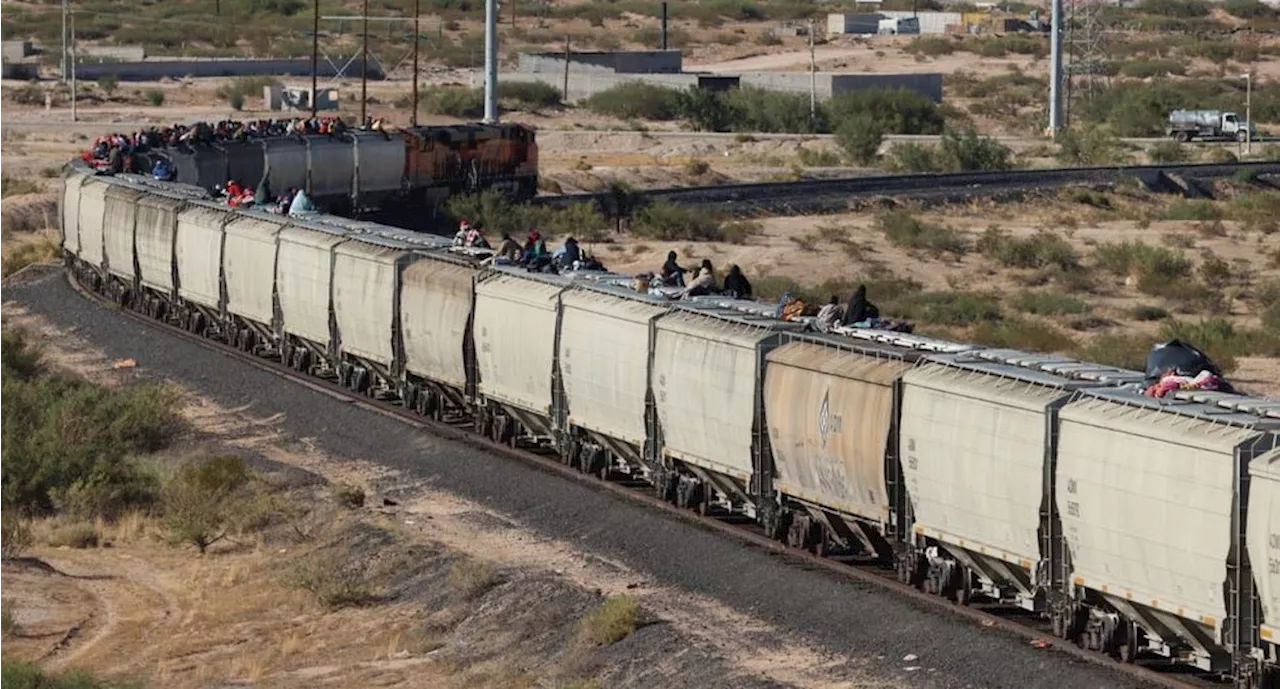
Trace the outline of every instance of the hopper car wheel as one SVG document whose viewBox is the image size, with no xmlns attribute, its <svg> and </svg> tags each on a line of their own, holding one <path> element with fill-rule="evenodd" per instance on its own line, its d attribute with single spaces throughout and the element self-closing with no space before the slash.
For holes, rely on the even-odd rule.
<svg viewBox="0 0 1280 689">
<path fill-rule="evenodd" d="M 1117 644 L 1117 660 L 1123 663 L 1132 663 L 1136 659 L 1139 642 L 1139 632 L 1135 623 L 1130 622 L 1124 627 L 1125 638 L 1123 642 Z"/>
<path fill-rule="evenodd" d="M 973 595 L 972 584 L 972 576 L 968 567 L 961 567 L 959 570 L 959 581 L 955 587 L 953 599 L 959 606 L 968 606 L 972 600 Z"/>
<path fill-rule="evenodd" d="M 910 554 L 899 554 L 896 560 L 895 567 L 897 579 L 900 583 L 907 584 L 911 583 L 912 574 L 910 564 Z"/>
<path fill-rule="evenodd" d="M 1067 617 L 1068 613 L 1065 610 L 1053 609 L 1050 614 L 1053 635 L 1057 638 L 1066 639 L 1068 626 Z"/>
<path fill-rule="evenodd" d="M 786 534 L 786 543 L 789 547 L 799 549 L 804 547 L 808 528 L 808 520 L 805 516 L 792 519 Z"/>
<path fill-rule="evenodd" d="M 676 477 L 671 472 L 665 471 L 661 471 L 655 476 L 654 487 L 656 497 L 666 502 L 674 502 L 676 498 Z"/>
</svg>

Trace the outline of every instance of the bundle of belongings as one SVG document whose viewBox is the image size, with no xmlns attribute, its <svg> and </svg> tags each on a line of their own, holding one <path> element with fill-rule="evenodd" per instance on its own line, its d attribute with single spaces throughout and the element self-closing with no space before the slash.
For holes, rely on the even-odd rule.
<svg viewBox="0 0 1280 689">
<path fill-rule="evenodd" d="M 1176 339 L 1153 347 L 1147 359 L 1144 395 L 1161 399 L 1173 392 L 1181 390 L 1202 390 L 1235 393 L 1230 383 L 1225 380 L 1220 369 L 1202 352 L 1190 345 Z"/>
</svg>

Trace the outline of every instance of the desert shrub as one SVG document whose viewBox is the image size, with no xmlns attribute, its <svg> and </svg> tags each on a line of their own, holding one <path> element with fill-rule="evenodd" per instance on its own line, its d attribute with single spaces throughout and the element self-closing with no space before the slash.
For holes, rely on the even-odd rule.
<svg viewBox="0 0 1280 689">
<path fill-rule="evenodd" d="M 148 103 L 153 107 L 159 107 L 163 105 L 165 101 L 165 91 L 158 89 L 150 89 L 145 92 L 145 97 Z"/>
<path fill-rule="evenodd" d="M 243 458 L 228 455 L 207 458 L 184 465 L 164 486 L 164 518 L 172 542 L 194 545 L 201 554 L 227 535 L 234 502 L 251 477 Z"/>
<path fill-rule="evenodd" d="M 1080 267 L 1078 254 L 1069 243 L 1057 236 L 1042 230 L 1027 238 L 1016 238 L 996 228 L 989 228 L 978 240 L 976 247 L 982 255 L 1007 267 L 1030 269 L 1055 268 L 1065 271 L 1074 271 Z"/>
<path fill-rule="evenodd" d="M 1102 210 L 1114 210 L 1114 204 L 1110 195 L 1105 192 L 1083 187 L 1074 187 L 1063 190 L 1059 196 L 1065 201 L 1085 205 Z"/>
<path fill-rule="evenodd" d="M 866 114 L 845 119 L 836 130 L 835 135 L 836 143 L 851 160 L 862 165 L 874 164 L 879 158 L 879 151 L 884 138 L 884 132 L 877 121 Z"/>
<path fill-rule="evenodd" d="M 466 119 L 473 119 L 483 116 L 484 110 L 484 95 L 482 89 L 473 89 L 457 87 L 444 87 L 430 91 L 421 98 L 422 109 L 428 113 Z"/>
<path fill-rule="evenodd" d="M 225 100 L 231 108 L 238 111 L 243 109 L 247 97 L 261 98 L 266 86 L 276 86 L 282 83 L 279 79 L 272 77 L 239 77 L 219 87 L 217 91 L 217 96 Z"/>
<path fill-rule="evenodd" d="M 800 147 L 797 152 L 797 156 L 800 164 L 806 167 L 834 167 L 840 165 L 841 161 L 840 157 L 837 153 L 826 150 L 812 149 Z"/>
<path fill-rule="evenodd" d="M 1099 128 L 1089 128 L 1082 130 L 1066 130 L 1058 134 L 1056 141 L 1060 146 L 1056 157 L 1059 162 L 1071 166 L 1105 166 L 1127 162 L 1128 156 L 1121 142 L 1113 136 Z"/>
<path fill-rule="evenodd" d="M 892 145 L 885 160 L 885 166 L 894 171 L 910 173 L 934 173 L 943 171 L 942 163 L 936 147 L 925 144 L 913 142 L 900 142 Z"/>
<path fill-rule="evenodd" d="M 1088 313 L 1089 307 L 1087 303 L 1077 298 L 1046 291 L 1025 291 L 1018 294 L 1013 301 L 1013 305 L 1017 310 L 1036 315 L 1051 316 Z"/>
<path fill-rule="evenodd" d="M 1161 329 L 1161 337 L 1166 340 L 1179 339 L 1189 343 L 1201 350 L 1227 374 L 1237 367 L 1236 357 L 1249 353 L 1245 334 L 1237 330 L 1231 322 L 1222 318 L 1212 318 L 1196 323 L 1190 323 L 1174 320 L 1166 322 Z"/>
<path fill-rule="evenodd" d="M 510 233 L 514 237 L 535 228 L 540 229 L 544 235 L 572 234 L 583 241 L 594 241 L 609 225 L 594 203 L 575 204 L 563 209 L 512 203 L 502 193 L 495 191 L 486 191 L 478 194 L 455 196 L 450 198 L 446 205 L 446 212 L 456 220 L 464 219 L 481 223 L 492 242 L 503 233 Z"/>
<path fill-rule="evenodd" d="M 1146 360 L 1152 346 L 1155 342 L 1155 338 L 1143 335 L 1130 335 L 1111 334 L 1099 336 L 1077 347 L 1073 354 L 1083 360 L 1117 367 L 1130 370 L 1141 371 L 1145 370 Z"/>
<path fill-rule="evenodd" d="M 357 509 L 364 506 L 366 499 L 365 491 L 361 488 L 351 484 L 343 483 L 333 486 L 331 491 L 334 499 L 339 505 L 351 509 Z"/>
<path fill-rule="evenodd" d="M 807 94 L 770 90 L 752 86 L 744 86 L 721 94 L 733 116 L 733 130 L 738 131 L 773 133 L 819 133 L 829 131 L 827 109 L 821 107 L 811 116 L 810 100 Z"/>
<path fill-rule="evenodd" d="M 638 81 L 629 81 L 594 94 L 584 101 L 584 107 L 593 112 L 626 120 L 633 119 L 641 119 L 665 121 L 675 120 L 681 117 L 682 93 L 677 89 L 654 85 Z"/>
<path fill-rule="evenodd" d="M 1175 141 L 1164 141 L 1157 144 L 1148 150 L 1148 155 L 1152 163 L 1159 164 L 1172 164 L 1185 162 L 1189 160 L 1191 156 L 1191 152 L 1187 147 L 1180 143 Z"/>
<path fill-rule="evenodd" d="M 934 256 L 945 254 L 960 256 L 967 252 L 969 246 L 968 242 L 960 232 L 948 227 L 919 220 L 909 212 L 896 209 L 877 218 L 877 226 L 891 243 L 909 249 L 923 251 Z"/>
<path fill-rule="evenodd" d="M 1164 208 L 1159 215 L 1160 219 L 1165 220 L 1192 221 L 1209 221 L 1218 220 L 1223 217 L 1222 211 L 1213 201 L 1204 199 L 1177 199 Z"/>
<path fill-rule="evenodd" d="M 945 170 L 950 171 L 1005 171 L 1013 168 L 1012 151 L 994 139 L 979 135 L 974 128 L 967 128 L 959 132 L 949 131 L 944 134 L 940 142 L 938 152 Z"/>
<path fill-rule="evenodd" d="M 868 89 L 842 93 L 823 104 L 827 121 L 838 130 L 843 123 L 852 119 L 874 121 L 884 134 L 905 135 L 943 134 L 946 119 L 939 104 L 915 92 L 902 89 Z M 803 96 L 807 113 L 807 96 Z"/>
<path fill-rule="evenodd" d="M 513 109 L 532 110 L 555 107 L 562 103 L 563 95 L 560 90 L 549 84 L 539 81 L 522 82 L 516 81 L 503 81 L 499 83 L 498 92 L 499 100 L 503 102 L 506 107 Z"/>
<path fill-rule="evenodd" d="M 112 74 L 105 74 L 97 80 L 98 88 L 102 90 L 104 94 L 109 97 L 114 94 L 119 84 L 119 76 Z"/>
<path fill-rule="evenodd" d="M 14 603 L 7 599 L 2 602 L 3 607 L 0 611 L 0 636 L 7 638 L 13 635 L 17 629 L 16 615 L 14 611 Z"/>
<path fill-rule="evenodd" d="M 35 193 L 39 190 L 38 186 L 30 180 L 11 177 L 6 174 L 0 177 L 0 197 L 5 197 L 16 195 Z"/>
<path fill-rule="evenodd" d="M 452 587 L 459 595 L 466 599 L 471 600 L 478 598 L 491 588 L 498 584 L 500 579 L 498 573 L 488 564 L 472 560 L 467 560 L 454 563 L 450 570 L 449 582 Z"/>
<path fill-rule="evenodd" d="M 344 560 L 337 558 L 331 553 L 316 553 L 296 561 L 288 575 L 289 583 L 309 593 L 322 605 L 330 609 L 364 605 L 376 599 L 368 575 L 368 563 L 363 560 Z"/>
<path fill-rule="evenodd" d="M 956 49 L 956 42 L 949 37 L 929 36 L 918 36 L 903 47 L 908 52 L 919 55 L 935 57 L 952 54 Z"/>
<path fill-rule="evenodd" d="M 64 547 L 78 549 L 96 548 L 99 544 L 100 534 L 92 523 L 85 521 L 67 521 L 55 525 L 47 537 L 47 544 L 53 547 Z"/>
<path fill-rule="evenodd" d="M 1258 0 L 1226 0 L 1222 6 L 1225 11 L 1236 17 L 1244 19 L 1261 19 L 1274 18 L 1278 15 L 1276 9 Z"/>
<path fill-rule="evenodd" d="M 721 93 L 704 89 L 691 88 L 680 92 L 678 111 L 682 120 L 692 129 L 696 131 L 728 132 L 734 128 L 736 117 L 735 109 Z"/>
<path fill-rule="evenodd" d="M 579 637 L 585 643 L 596 646 L 608 646 L 624 639 L 634 633 L 640 623 L 640 612 L 639 603 L 633 598 L 626 596 L 615 596 L 609 598 L 601 605 L 588 613 L 580 622 Z"/>
<path fill-rule="evenodd" d="M 50 262 L 58 257 L 61 247 L 60 241 L 52 235 L 41 234 L 35 237 L 19 241 L 12 240 L 11 249 L 0 262 L 0 276 L 6 277 L 30 265 Z"/>
<path fill-rule="evenodd" d="M 910 295 L 895 303 L 898 315 L 928 324 L 952 326 L 966 326 L 999 319 L 1001 314 L 998 303 L 993 297 L 972 292 L 958 291 L 946 292 L 921 292 Z"/>
<path fill-rule="evenodd" d="M 73 670 L 58 674 L 48 674 L 36 663 L 23 661 L 5 660 L 0 667 L 0 683 L 7 689 L 134 689 L 142 687 L 140 683 L 128 681 L 107 681 L 97 679 L 84 670 Z"/>
<path fill-rule="evenodd" d="M 1204 258 L 1198 270 L 1199 275 L 1203 283 L 1210 288 L 1220 289 L 1229 285 L 1234 279 L 1230 264 L 1216 255 L 1210 254 Z"/>
<path fill-rule="evenodd" d="M 707 211 L 664 201 L 657 201 L 646 205 L 636 211 L 631 221 L 631 232 L 637 236 L 666 241 L 681 240 L 704 241 L 725 241 L 730 237 L 726 233 L 726 222 L 716 214 Z"/>
<path fill-rule="evenodd" d="M 1249 230 L 1275 231 L 1275 225 L 1280 216 L 1280 192 L 1268 190 L 1258 192 L 1244 193 L 1232 199 L 1226 206 L 1226 214 L 1230 219 L 1237 220 Z"/>
<path fill-rule="evenodd" d="M 1103 243 L 1095 249 L 1094 259 L 1098 267 L 1119 276 L 1136 275 L 1141 280 L 1146 278 L 1168 280 L 1176 280 L 1188 277 L 1191 273 L 1192 263 L 1182 252 L 1164 247 L 1150 245 L 1139 242 Z"/>
<path fill-rule="evenodd" d="M 50 513 L 59 499 L 73 496 L 101 511 L 91 516 L 107 516 L 131 506 L 151 504 L 155 498 L 153 481 L 130 457 L 164 447 L 177 428 L 176 392 L 166 387 L 145 384 L 114 390 L 67 376 L 38 374 L 28 377 L 6 375 L 3 380 L 2 429 L 5 452 L 3 506 L 29 513 Z M 20 334 L 4 338 L 4 360 L 9 361 L 11 351 L 31 366 L 27 340 Z M 15 370 L 6 365 L 5 373 Z"/>
<path fill-rule="evenodd" d="M 5 514 L 0 519 L 0 553 L 5 560 L 21 556 L 33 544 L 33 536 L 28 522 L 16 514 Z"/>
<path fill-rule="evenodd" d="M 1166 77 L 1170 75 L 1182 76 L 1186 70 L 1184 61 L 1172 59 L 1138 59 L 1126 61 L 1120 65 L 1120 75 L 1131 78 L 1142 79 L 1157 77 Z"/>
<path fill-rule="evenodd" d="M 1210 12 L 1209 4 L 1200 0 L 1142 0 L 1137 7 L 1140 12 L 1163 17 L 1180 18 L 1200 18 L 1209 16 Z"/>
<path fill-rule="evenodd" d="M 1167 309 L 1158 306 L 1146 305 L 1141 305 L 1133 309 L 1133 316 L 1136 320 L 1143 321 L 1156 321 L 1165 319 L 1170 315 Z"/>
<path fill-rule="evenodd" d="M 979 324 L 970 331 L 968 339 L 976 343 L 994 347 L 1002 347 L 1041 352 L 1069 351 L 1076 345 L 1070 336 L 1052 324 L 1037 320 L 1018 318 L 1005 318 L 998 321 L 985 321 Z"/>
</svg>

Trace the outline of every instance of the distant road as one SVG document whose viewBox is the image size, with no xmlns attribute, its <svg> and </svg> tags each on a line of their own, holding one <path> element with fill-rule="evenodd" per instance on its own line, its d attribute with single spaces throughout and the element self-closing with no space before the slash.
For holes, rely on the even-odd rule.
<svg viewBox="0 0 1280 689">
<path fill-rule="evenodd" d="M 755 133 L 751 134 L 650 130 L 646 131 L 628 130 L 548 129 L 540 129 L 538 134 L 571 137 L 610 136 L 637 136 L 652 140 L 676 142 L 689 141 L 706 141 L 725 142 L 747 137 L 761 141 L 784 141 L 831 140 L 833 135 Z M 71 122 L 42 120 L 6 120 L 0 121 L 0 127 L 6 136 L 10 133 L 61 131 L 94 134 L 110 131 L 127 131 L 156 126 L 156 122 L 134 121 Z M 996 136 L 998 141 L 1012 147 L 1026 147 L 1049 143 L 1049 138 L 1029 136 Z M 885 137 L 886 142 L 937 142 L 941 137 L 934 135 L 891 135 Z M 1126 138 L 1121 141 L 1139 146 L 1149 146 L 1169 139 L 1162 137 Z M 1234 141 L 1196 142 L 1192 145 L 1237 146 Z M 1259 137 L 1254 143 L 1276 142 L 1280 137 Z"/>
</svg>

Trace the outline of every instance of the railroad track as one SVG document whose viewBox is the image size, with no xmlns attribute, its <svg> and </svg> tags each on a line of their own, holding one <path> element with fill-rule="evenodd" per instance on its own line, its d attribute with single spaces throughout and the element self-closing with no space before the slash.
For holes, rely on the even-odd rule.
<svg viewBox="0 0 1280 689">
<path fill-rule="evenodd" d="M 626 216 L 644 202 L 662 201 L 729 212 L 734 215 L 831 213 L 850 210 L 862 203 L 885 197 L 900 200 L 944 201 L 1017 195 L 1080 186 L 1112 186 L 1124 180 L 1136 180 L 1152 189 L 1177 190 L 1185 187 L 1185 180 L 1220 179 L 1241 175 L 1253 177 L 1280 174 L 1280 161 L 1273 162 L 1114 167 L 1068 168 L 937 174 L 891 175 L 865 177 L 647 190 L 627 194 L 599 193 L 537 197 L 532 203 L 559 208 L 586 202 L 596 203 L 605 214 L 612 217 Z"/>
<path fill-rule="evenodd" d="M 975 633 L 994 630 L 1024 639 L 1029 643 L 1050 642 L 1044 652 L 1063 654 L 1128 676 L 1151 686 L 1172 689 L 1203 689 L 1230 685 L 1212 678 L 1185 672 L 1184 668 L 1170 666 L 1165 659 L 1139 659 L 1136 663 L 1125 664 L 1103 655 L 1054 638 L 1049 623 L 1028 612 L 979 603 L 961 606 L 898 581 L 895 571 L 837 555 L 820 556 L 808 551 L 791 548 L 765 535 L 759 526 L 740 517 L 681 509 L 655 496 L 649 484 L 615 475 L 586 474 L 560 461 L 559 455 L 545 449 L 503 444 L 473 432 L 471 420 L 448 422 L 426 418 L 391 401 L 354 393 L 330 380 L 302 374 L 276 361 L 247 353 L 233 346 L 128 309 L 121 309 L 102 295 L 82 285 L 70 271 L 64 272 L 73 289 L 91 301 L 151 327 L 346 403 L 394 419 L 406 426 L 483 450 L 653 509 L 708 531 L 717 533 L 786 561 L 789 565 L 855 580 L 904 597 L 928 608 L 963 618 L 973 624 Z"/>
</svg>

